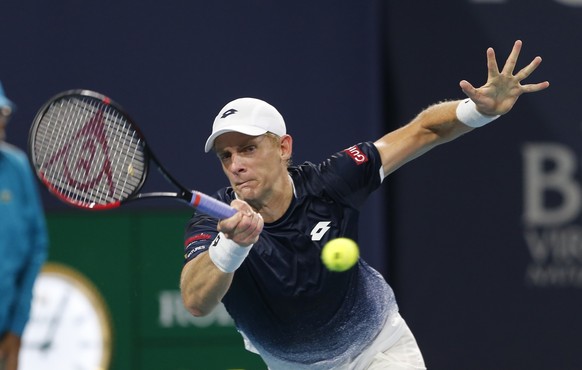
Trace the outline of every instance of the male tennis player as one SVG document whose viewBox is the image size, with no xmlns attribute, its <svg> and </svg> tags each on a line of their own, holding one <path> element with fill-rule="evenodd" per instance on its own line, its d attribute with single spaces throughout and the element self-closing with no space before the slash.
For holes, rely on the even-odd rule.
<svg viewBox="0 0 582 370">
<path fill-rule="evenodd" d="M 259 354 L 270 369 L 425 369 L 424 361 L 413 336 L 399 313 L 393 292 L 381 275 L 360 259 L 355 267 L 343 273 L 329 272 L 320 261 L 321 247 L 331 239 L 342 236 L 357 240 L 358 210 L 368 195 L 378 188 L 385 177 L 404 164 L 440 144 L 454 139 L 510 111 L 520 94 L 544 90 L 550 83 L 521 84 L 541 63 L 539 56 L 517 73 L 513 74 L 522 43 L 517 40 L 501 73 L 498 68 L 493 49 L 487 50 L 488 80 L 484 86 L 475 89 L 468 81 L 460 81 L 460 87 L 469 99 L 439 103 L 427 108 L 405 126 L 385 135 L 377 141 L 360 143 L 335 154 L 320 164 L 307 163 L 297 166 L 288 166 L 292 152 L 292 137 L 287 134 L 284 120 L 274 107 L 261 100 L 244 97 L 228 103 L 217 115 L 204 150 L 216 152 L 231 186 L 219 191 L 217 197 L 240 211 L 233 216 L 221 221 L 196 213 L 190 221 L 186 234 L 185 259 L 181 280 L 182 294 L 186 308 L 195 316 L 205 315 L 222 301 L 232 317 L 248 349 Z"/>
</svg>

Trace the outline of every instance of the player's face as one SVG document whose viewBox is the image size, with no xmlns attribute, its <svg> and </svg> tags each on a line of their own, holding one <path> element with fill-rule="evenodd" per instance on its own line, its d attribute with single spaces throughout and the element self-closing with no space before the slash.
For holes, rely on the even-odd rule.
<svg viewBox="0 0 582 370">
<path fill-rule="evenodd" d="M 263 205 L 268 202 L 276 191 L 277 184 L 283 180 L 287 181 L 286 159 L 279 139 L 268 135 L 250 136 L 235 132 L 230 132 L 219 136 L 215 141 L 215 151 L 222 164 L 223 169 L 238 197 L 252 205 Z"/>
</svg>

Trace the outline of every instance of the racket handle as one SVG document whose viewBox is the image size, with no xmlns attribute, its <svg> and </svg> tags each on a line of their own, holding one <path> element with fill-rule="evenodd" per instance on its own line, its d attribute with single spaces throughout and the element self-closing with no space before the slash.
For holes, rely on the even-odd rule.
<svg viewBox="0 0 582 370">
<path fill-rule="evenodd" d="M 192 200 L 189 204 L 201 212 L 206 214 L 217 218 L 222 219 L 228 218 L 234 215 L 238 211 L 227 204 L 205 194 L 201 193 L 197 191 L 193 191 Z"/>
</svg>

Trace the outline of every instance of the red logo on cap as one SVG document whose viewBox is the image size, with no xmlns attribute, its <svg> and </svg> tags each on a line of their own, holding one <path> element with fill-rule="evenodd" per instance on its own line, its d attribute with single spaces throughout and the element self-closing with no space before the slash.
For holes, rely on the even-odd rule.
<svg viewBox="0 0 582 370">
<path fill-rule="evenodd" d="M 358 165 L 360 165 L 368 161 L 368 157 L 363 153 L 357 145 L 348 148 L 344 150 L 356 163 Z"/>
</svg>

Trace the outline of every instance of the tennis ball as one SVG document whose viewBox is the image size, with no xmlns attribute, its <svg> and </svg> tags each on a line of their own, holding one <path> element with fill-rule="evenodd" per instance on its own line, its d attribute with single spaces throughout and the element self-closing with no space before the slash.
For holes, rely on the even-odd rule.
<svg viewBox="0 0 582 370">
<path fill-rule="evenodd" d="M 348 238 L 341 237 L 341 238 L 332 239 L 325 244 L 322 250 L 321 258 L 325 266 L 331 271 L 340 272 L 348 270 L 354 266 L 358 260 L 359 256 L 359 248 L 355 241 Z"/>
</svg>

